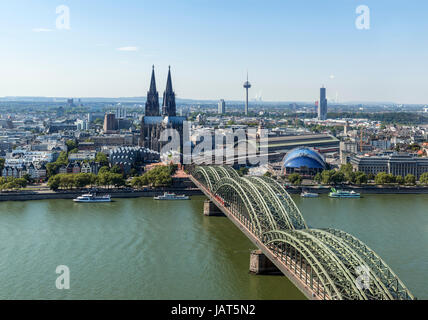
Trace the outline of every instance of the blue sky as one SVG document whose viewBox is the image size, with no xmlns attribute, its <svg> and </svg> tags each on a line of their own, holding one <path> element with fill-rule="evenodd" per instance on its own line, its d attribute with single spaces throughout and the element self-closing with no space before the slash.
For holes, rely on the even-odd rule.
<svg viewBox="0 0 428 320">
<path fill-rule="evenodd" d="M 162 93 L 165 87 L 168 64 L 172 67 L 173 84 L 178 98 L 242 100 L 245 94 L 242 86 L 248 69 L 253 87 L 250 92 L 251 99 L 260 94 L 265 101 L 314 101 L 318 99 L 319 87 L 325 84 L 329 100 L 350 101 L 393 101 L 399 103 L 428 103 L 427 77 L 428 63 L 428 2 L 424 0 L 403 1 L 387 0 L 285 0 L 279 1 L 263 0 L 176 0 L 172 1 L 110 0 L 6 1 L 0 1 L 0 39 L 2 46 L 0 53 L 0 96 L 18 95 L 23 96 L 103 97 L 144 96 L 148 90 L 151 66 L 155 63 L 158 89 Z M 370 30 L 358 30 L 355 26 L 356 8 L 363 4 L 370 8 Z M 56 8 L 59 4 L 70 7 L 70 30 L 56 30 Z"/>
</svg>

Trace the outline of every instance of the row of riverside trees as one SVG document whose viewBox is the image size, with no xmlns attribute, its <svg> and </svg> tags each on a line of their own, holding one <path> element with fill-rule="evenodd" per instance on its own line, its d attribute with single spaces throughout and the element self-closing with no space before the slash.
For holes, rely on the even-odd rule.
<svg viewBox="0 0 428 320">
<path fill-rule="evenodd" d="M 48 181 L 48 186 L 53 190 L 64 189 L 83 188 L 87 186 L 93 187 L 94 186 L 106 187 L 109 188 L 113 186 L 117 188 L 121 187 L 126 185 L 126 181 L 123 176 L 120 170 L 117 166 L 113 166 L 110 170 L 106 165 L 99 170 L 98 175 L 90 173 L 66 174 L 57 174 L 50 177 Z"/>
<path fill-rule="evenodd" d="M 51 190 L 81 188 L 97 186 L 110 188 L 113 187 L 119 188 L 127 185 L 126 180 L 120 168 L 116 165 L 110 168 L 106 166 L 101 167 L 97 175 L 90 173 L 66 174 L 56 174 L 51 176 L 48 181 L 48 185 Z M 141 176 L 135 177 L 131 180 L 132 187 L 141 188 L 146 186 L 161 187 L 168 187 L 172 185 L 172 175 L 177 171 L 177 165 L 172 164 L 168 166 L 158 166 L 151 170 L 145 173 Z"/>
<path fill-rule="evenodd" d="M 353 172 L 351 164 L 346 164 L 341 166 L 340 170 L 325 170 L 321 173 L 319 173 L 314 177 L 314 181 L 324 184 L 333 184 L 348 183 L 355 184 L 359 185 L 368 183 L 369 180 L 374 180 L 374 183 L 379 185 L 390 184 L 397 184 L 416 185 L 416 178 L 413 174 L 409 174 L 404 177 L 400 176 L 401 175 L 396 176 L 382 172 L 379 173 L 375 176 L 371 174 L 368 175 L 363 172 Z M 424 185 L 428 185 L 428 172 L 425 173 L 420 176 L 420 183 Z"/>
<path fill-rule="evenodd" d="M 347 182 L 353 184 L 361 185 L 362 184 L 366 184 L 371 177 L 367 175 L 363 172 L 357 171 L 359 172 L 354 172 L 351 164 L 342 165 L 338 171 L 334 170 L 325 170 L 322 172 L 315 175 L 314 180 L 319 183 L 328 184 L 337 184 Z"/>
<path fill-rule="evenodd" d="M 0 177 L 0 191 L 9 190 L 16 190 L 21 189 L 26 187 L 28 182 L 27 179 L 23 178 L 18 178 L 10 177 L 4 178 L 6 177 Z"/>
<path fill-rule="evenodd" d="M 177 169 L 177 165 L 171 165 L 167 166 L 158 166 L 151 170 L 138 177 L 134 177 L 131 181 L 131 185 L 136 188 L 142 188 L 147 186 L 160 187 L 168 187 L 172 185 L 172 176 Z"/>
</svg>

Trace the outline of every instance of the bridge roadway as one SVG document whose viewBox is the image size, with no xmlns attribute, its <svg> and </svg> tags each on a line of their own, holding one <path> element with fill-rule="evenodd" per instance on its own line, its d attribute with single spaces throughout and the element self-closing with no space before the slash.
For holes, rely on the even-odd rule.
<svg viewBox="0 0 428 320">
<path fill-rule="evenodd" d="M 378 255 L 360 240 L 341 230 L 308 228 L 299 210 L 285 189 L 274 180 L 266 177 L 239 177 L 236 171 L 227 166 L 197 166 L 189 168 L 191 180 L 221 212 L 225 214 L 276 267 L 309 299 L 314 300 L 414 300 L 415 298 L 391 269 Z"/>
<path fill-rule="evenodd" d="M 314 280 L 311 287 L 310 279 L 310 275 L 292 259 L 279 255 L 273 250 L 261 242 L 253 232 L 253 228 L 248 219 L 247 219 L 240 215 L 241 219 L 236 218 L 229 209 L 222 205 L 210 191 L 192 176 L 189 177 L 195 185 L 226 215 L 249 239 L 286 277 L 309 299 L 314 300 L 328 299 L 328 297 L 324 295 L 325 290 Z"/>
</svg>

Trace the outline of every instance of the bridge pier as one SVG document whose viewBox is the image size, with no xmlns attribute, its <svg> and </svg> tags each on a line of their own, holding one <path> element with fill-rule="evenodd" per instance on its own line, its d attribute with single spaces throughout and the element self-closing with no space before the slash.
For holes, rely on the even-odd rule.
<svg viewBox="0 0 428 320">
<path fill-rule="evenodd" d="M 223 212 L 210 200 L 208 199 L 204 201 L 204 212 L 203 212 L 205 216 L 224 216 Z"/>
<path fill-rule="evenodd" d="M 254 250 L 251 252 L 250 259 L 250 273 L 257 274 L 266 274 L 270 273 L 281 274 L 281 271 L 263 254 L 261 250 Z"/>
</svg>

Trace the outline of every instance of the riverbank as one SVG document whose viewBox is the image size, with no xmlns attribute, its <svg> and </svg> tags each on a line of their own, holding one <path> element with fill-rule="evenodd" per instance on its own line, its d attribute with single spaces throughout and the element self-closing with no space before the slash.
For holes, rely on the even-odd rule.
<svg viewBox="0 0 428 320">
<path fill-rule="evenodd" d="M 5 201 L 25 201 L 38 200 L 61 199 L 73 199 L 87 192 L 86 190 L 70 190 L 68 191 L 56 191 L 58 192 L 50 191 L 20 191 L 16 192 L 0 193 L 0 202 Z M 196 195 L 204 195 L 198 188 L 160 188 L 158 189 L 136 190 L 129 191 L 131 190 L 98 189 L 98 193 L 103 194 L 107 193 L 111 195 L 112 198 L 128 198 L 151 197 L 161 195 L 165 192 L 170 192 L 189 196 Z"/>
<path fill-rule="evenodd" d="M 377 185 L 355 186 L 343 185 L 345 186 L 336 186 L 337 189 L 341 189 L 350 191 L 354 191 L 363 194 L 428 194 L 428 186 L 387 186 Z M 317 186 L 309 185 L 307 186 L 303 185 L 301 186 L 292 186 L 287 188 L 287 191 L 292 194 L 300 193 L 304 190 L 311 192 L 322 194 L 326 194 L 330 192 L 332 186 Z"/>
<path fill-rule="evenodd" d="M 98 188 L 98 192 L 102 194 L 108 193 L 114 198 L 128 198 L 151 197 L 161 195 L 165 192 L 172 192 L 178 194 L 183 194 L 188 196 L 197 195 L 203 195 L 203 193 L 193 185 L 189 179 L 180 179 L 180 181 L 174 181 L 174 186 L 169 188 L 157 188 L 140 190 L 134 189 L 104 189 Z M 37 200 L 60 199 L 73 199 L 82 194 L 87 192 L 87 190 L 79 190 L 53 191 L 46 189 L 44 190 L 27 190 L 11 192 L 0 192 L 0 202 L 5 201 L 24 201 Z M 428 186 L 378 186 L 374 185 L 358 186 L 353 186 L 345 185 L 342 187 L 335 187 L 344 190 L 351 190 L 363 194 L 428 194 Z M 287 191 L 291 194 L 299 194 L 304 190 L 311 192 L 322 194 L 326 194 L 330 192 L 331 186 L 302 185 L 300 186 L 291 186 L 287 187 Z"/>
</svg>

